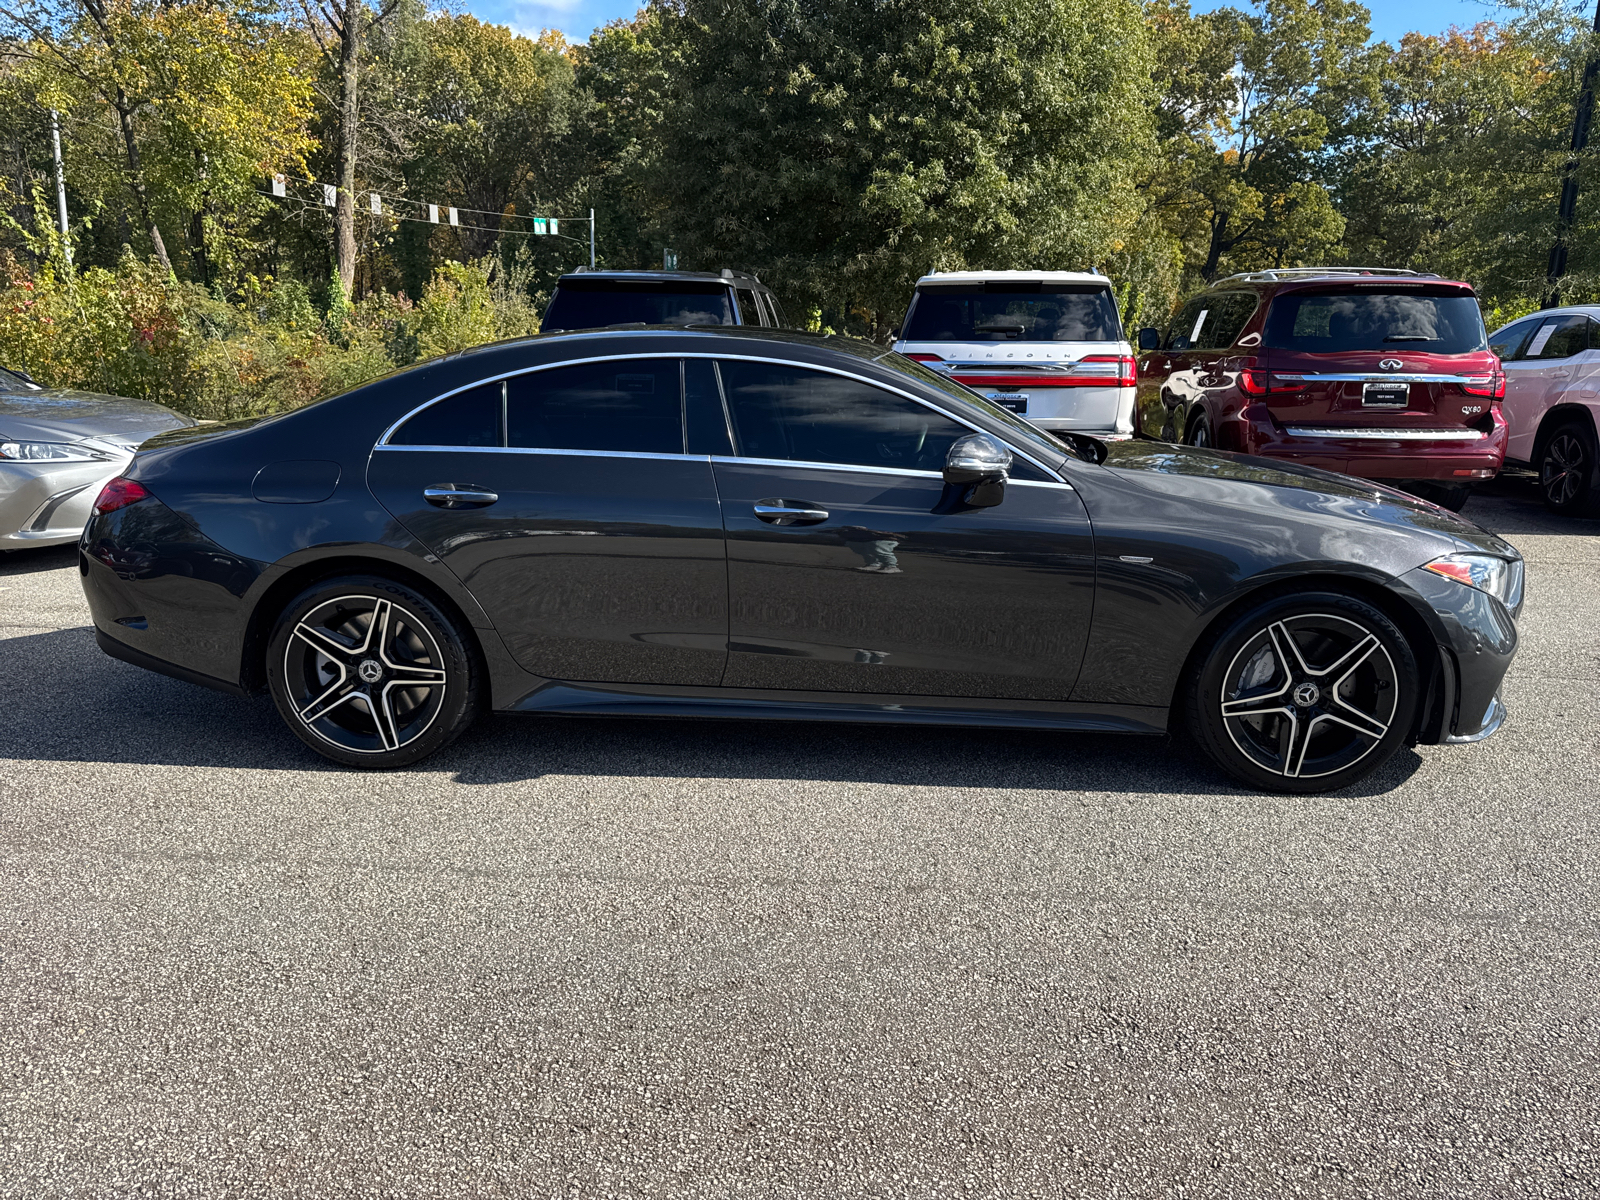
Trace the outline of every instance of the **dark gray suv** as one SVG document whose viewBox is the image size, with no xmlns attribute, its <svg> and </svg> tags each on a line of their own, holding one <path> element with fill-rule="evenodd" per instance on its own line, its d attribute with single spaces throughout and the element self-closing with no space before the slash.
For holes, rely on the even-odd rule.
<svg viewBox="0 0 1600 1200">
<path fill-rule="evenodd" d="M 683 271 L 593 271 L 582 268 L 560 278 L 543 318 L 542 329 L 545 333 L 627 325 L 737 325 L 776 328 L 788 327 L 775 296 L 755 275 L 723 269 L 720 273 Z"/>
</svg>

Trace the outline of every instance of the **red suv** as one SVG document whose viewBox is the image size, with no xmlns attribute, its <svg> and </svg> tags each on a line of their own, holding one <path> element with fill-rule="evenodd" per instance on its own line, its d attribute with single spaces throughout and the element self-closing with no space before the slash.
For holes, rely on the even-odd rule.
<svg viewBox="0 0 1600 1200">
<path fill-rule="evenodd" d="M 1410 271 L 1346 268 L 1256 271 L 1222 280 L 1184 306 L 1165 331 L 1141 329 L 1136 427 L 1143 436 L 1284 459 L 1386 482 L 1457 510 L 1466 502 L 1472 483 L 1496 476 L 1507 452 L 1507 426 L 1501 411 L 1506 379 L 1490 347 L 1475 294 L 1469 285 Z"/>
</svg>

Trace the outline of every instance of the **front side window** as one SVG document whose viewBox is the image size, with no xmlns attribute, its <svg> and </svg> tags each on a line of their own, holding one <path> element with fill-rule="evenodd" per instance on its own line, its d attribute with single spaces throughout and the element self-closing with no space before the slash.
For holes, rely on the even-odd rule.
<svg viewBox="0 0 1600 1200">
<path fill-rule="evenodd" d="M 593 328 L 624 324 L 667 325 L 703 324 L 728 325 L 736 323 L 727 287 L 719 282 L 684 280 L 641 280 L 587 279 L 562 279 L 546 311 L 541 328 L 545 332 Z"/>
<path fill-rule="evenodd" d="M 907 341 L 1119 341 L 1122 337 L 1120 321 L 1110 289 L 1101 285 L 995 282 L 966 284 L 924 284 L 918 288 L 900 336 Z"/>
<path fill-rule="evenodd" d="M 747 288 L 736 288 L 734 292 L 740 324 L 758 326 L 762 323 L 757 305 L 754 291 Z"/>
<path fill-rule="evenodd" d="M 1490 345 L 1490 350 L 1504 361 L 1519 357 L 1521 348 L 1526 342 L 1529 336 L 1542 322 L 1538 317 L 1514 323 L 1493 336 Z"/>
<path fill-rule="evenodd" d="M 550 449 L 683 454 L 684 450 L 679 359 L 607 359 L 513 376 L 507 380 L 506 413 L 507 445 L 514 447 Z"/>
<path fill-rule="evenodd" d="M 1378 288 L 1351 288 L 1285 292 L 1273 299 L 1266 321 L 1264 345 L 1271 348 L 1317 353 L 1412 350 L 1435 354 L 1462 354 L 1486 349 L 1487 337 L 1476 298 L 1456 291 L 1403 288 L 1391 284 Z"/>
<path fill-rule="evenodd" d="M 1212 297 L 1202 296 L 1194 299 L 1184 306 L 1170 324 L 1162 349 L 1181 353 L 1195 347 L 1200 334 L 1211 315 Z"/>
<path fill-rule="evenodd" d="M 951 443 L 970 431 L 957 422 L 917 402 L 851 378 L 787 365 L 727 360 L 718 362 L 740 455 L 745 457 L 942 472 Z"/>
</svg>

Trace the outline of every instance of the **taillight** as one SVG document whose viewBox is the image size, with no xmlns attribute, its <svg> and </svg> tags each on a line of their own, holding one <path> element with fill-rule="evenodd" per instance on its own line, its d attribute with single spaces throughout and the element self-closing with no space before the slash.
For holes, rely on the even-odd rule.
<svg viewBox="0 0 1600 1200">
<path fill-rule="evenodd" d="M 1303 390 L 1306 386 L 1304 382 L 1275 383 L 1269 372 L 1258 370 L 1241 370 L 1238 374 L 1238 385 L 1241 391 L 1248 395 L 1257 396 L 1275 393 L 1293 392 Z"/>
<path fill-rule="evenodd" d="M 119 476 L 112 479 L 105 484 L 94 504 L 94 512 L 101 515 L 122 509 L 150 496 L 148 490 L 137 481 Z"/>
<path fill-rule="evenodd" d="M 1077 378 L 1073 381 L 1079 386 L 1113 386 L 1126 387 L 1137 386 L 1137 362 L 1132 356 L 1100 355 L 1090 355 L 1080 360 L 1077 369 Z M 1115 364 L 1114 370 L 1107 370 L 1104 375 L 1094 374 L 1084 377 L 1085 364 Z"/>
<path fill-rule="evenodd" d="M 944 361 L 939 355 L 924 353 L 909 353 L 904 356 L 916 362 L 926 363 L 939 362 Z"/>
<path fill-rule="evenodd" d="M 1496 401 L 1504 399 L 1506 387 L 1506 376 L 1498 371 L 1486 377 L 1467 377 L 1461 384 L 1462 392 L 1471 395 L 1488 397 Z"/>
</svg>

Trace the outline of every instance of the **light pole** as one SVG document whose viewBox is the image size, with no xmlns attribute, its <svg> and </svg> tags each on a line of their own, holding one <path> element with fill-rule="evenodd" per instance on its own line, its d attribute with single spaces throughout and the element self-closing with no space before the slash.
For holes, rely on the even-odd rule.
<svg viewBox="0 0 1600 1200">
<path fill-rule="evenodd" d="M 1547 273 L 1546 307 L 1554 307 L 1560 304 L 1559 282 L 1566 272 L 1568 256 L 1568 237 L 1575 223 L 1578 189 L 1578 156 L 1587 146 L 1594 106 L 1596 74 L 1600 72 L 1600 58 L 1591 44 L 1576 106 L 1570 145 L 1570 156 L 1564 168 L 1554 243 L 1551 249 Z M 1593 29 L 1595 35 L 1600 37 L 1600 0 L 1597 0 Z"/>
<path fill-rule="evenodd" d="M 69 230 L 63 162 L 58 115 L 56 109 L 50 109 L 51 134 L 52 138 L 59 228 L 61 233 L 66 267 L 70 271 L 72 263 L 72 250 L 68 236 Z"/>
<path fill-rule="evenodd" d="M 595 269 L 596 264 L 595 243 L 595 210 L 591 207 L 589 216 L 590 234 L 590 261 L 589 265 L 591 270 Z M 1600 22 L 1600 13 L 1597 13 L 1597 22 Z M 1600 5 L 1600 0 L 1596 2 Z"/>
</svg>

